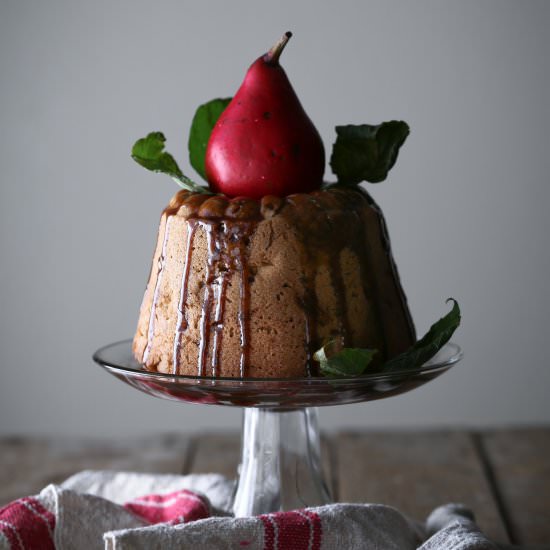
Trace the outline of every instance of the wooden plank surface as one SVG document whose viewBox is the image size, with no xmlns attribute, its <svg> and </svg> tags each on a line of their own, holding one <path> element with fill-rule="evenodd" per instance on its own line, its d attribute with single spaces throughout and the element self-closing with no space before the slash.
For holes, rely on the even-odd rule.
<svg viewBox="0 0 550 550">
<path fill-rule="evenodd" d="M 240 459 L 240 435 L 236 432 L 232 432 L 228 434 L 204 434 L 192 440 L 192 448 L 188 465 L 186 469 L 186 473 L 206 473 L 215 472 L 223 475 L 230 479 L 235 479 Z"/>
<path fill-rule="evenodd" d="M 475 433 L 449 431 L 353 432 L 337 434 L 323 440 L 323 464 L 336 501 L 379 502 L 393 505 L 410 516 L 422 520 L 435 507 L 446 502 L 459 501 L 472 508 L 482 529 L 497 542 L 512 542 L 526 548 L 550 549 L 550 428 L 498 430 Z M 129 439 L 125 441 L 70 439 L 24 438 L 15 437 L 0 439 L 0 506 L 13 499 L 35 493 L 50 483 L 58 483 L 82 469 L 112 469 L 166 473 L 219 472 L 230 478 L 235 477 L 240 455 L 240 436 L 235 432 L 227 434 L 203 434 L 190 438 L 168 435 Z"/>
<path fill-rule="evenodd" d="M 19 497 L 35 494 L 50 483 L 59 483 L 75 473 L 87 469 L 105 469 L 165 473 L 182 473 L 187 445 L 187 439 L 181 436 L 164 435 L 160 436 L 114 441 L 108 440 L 24 438 L 15 437 L 0 439 L 0 506 Z"/>
<path fill-rule="evenodd" d="M 424 520 L 435 507 L 450 502 L 461 502 L 473 510 L 480 528 L 492 539 L 499 542 L 508 542 L 507 530 L 501 518 L 481 461 L 472 438 L 469 434 L 460 432 L 369 432 L 340 434 L 335 441 L 338 457 L 339 501 L 344 502 L 376 502 L 393 506 L 414 519 Z"/>
<path fill-rule="evenodd" d="M 546 548 L 550 548 L 550 428 L 491 431 L 481 434 L 481 444 L 497 489 L 504 515 L 510 526 L 512 542 L 519 544 L 547 544 Z"/>
</svg>

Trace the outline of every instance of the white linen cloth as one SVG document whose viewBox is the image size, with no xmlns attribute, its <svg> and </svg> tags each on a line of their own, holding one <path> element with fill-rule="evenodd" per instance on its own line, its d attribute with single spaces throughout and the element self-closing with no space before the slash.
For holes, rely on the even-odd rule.
<svg viewBox="0 0 550 550">
<path fill-rule="evenodd" d="M 410 520 L 394 508 L 378 504 L 333 504 L 291 512 L 283 512 L 247 518 L 232 518 L 228 512 L 235 483 L 217 474 L 179 476 L 105 471 L 84 471 L 68 479 L 61 486 L 49 485 L 37 496 L 18 500 L 0 510 L 0 549 L 34 548 L 32 541 L 42 537 L 42 548 L 128 550 L 177 548 L 186 549 L 309 550 L 353 550 L 358 549 L 401 550 L 493 550 L 500 548 L 486 538 L 476 525 L 471 512 L 459 504 L 448 504 L 435 509 L 424 524 Z M 34 540 L 27 529 L 35 527 Z M 45 543 L 51 535 L 50 547 Z"/>
</svg>

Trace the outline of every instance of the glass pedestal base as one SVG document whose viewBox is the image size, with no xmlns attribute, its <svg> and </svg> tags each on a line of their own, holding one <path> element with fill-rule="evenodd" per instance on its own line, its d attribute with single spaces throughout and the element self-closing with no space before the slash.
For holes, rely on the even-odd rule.
<svg viewBox="0 0 550 550">
<path fill-rule="evenodd" d="M 318 425 L 318 414 L 316 408 L 301 408 L 284 411 L 256 408 L 244 408 L 241 463 L 239 469 L 238 482 L 234 498 L 233 509 L 235 517 L 245 517 L 283 510 L 291 510 L 330 503 L 331 498 L 323 478 L 320 455 L 320 439 Z"/>
</svg>

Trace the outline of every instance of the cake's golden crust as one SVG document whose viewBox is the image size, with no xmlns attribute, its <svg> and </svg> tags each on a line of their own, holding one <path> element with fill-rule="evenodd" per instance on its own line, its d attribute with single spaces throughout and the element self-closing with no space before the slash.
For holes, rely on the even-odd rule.
<svg viewBox="0 0 550 550">
<path fill-rule="evenodd" d="M 162 372 L 205 376 L 298 377 L 317 373 L 311 354 L 330 339 L 342 338 L 346 346 L 377 348 L 379 362 L 404 350 L 414 342 L 414 330 L 392 258 L 383 218 L 377 206 L 366 193 L 358 189 L 331 188 L 311 193 L 292 195 L 285 198 L 265 197 L 260 201 L 194 194 L 184 191 L 177 193 L 162 215 L 152 269 L 142 305 L 134 342 L 134 355 L 148 368 Z"/>
</svg>

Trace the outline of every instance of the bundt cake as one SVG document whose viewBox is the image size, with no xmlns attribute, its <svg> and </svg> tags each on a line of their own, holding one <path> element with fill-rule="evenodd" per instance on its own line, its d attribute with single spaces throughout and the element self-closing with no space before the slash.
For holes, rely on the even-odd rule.
<svg viewBox="0 0 550 550">
<path fill-rule="evenodd" d="M 215 377 L 304 377 L 318 375 L 318 367 L 313 358 L 314 352 L 329 341 L 339 339 L 346 347 L 377 348 L 376 363 L 380 364 L 410 347 L 415 342 L 415 332 L 396 270 L 382 213 L 370 196 L 358 186 L 334 186 L 325 189 L 283 197 L 265 196 L 260 200 L 178 191 L 162 215 L 150 276 L 142 303 L 133 348 L 136 359 L 148 369 L 166 373 Z"/>
</svg>

